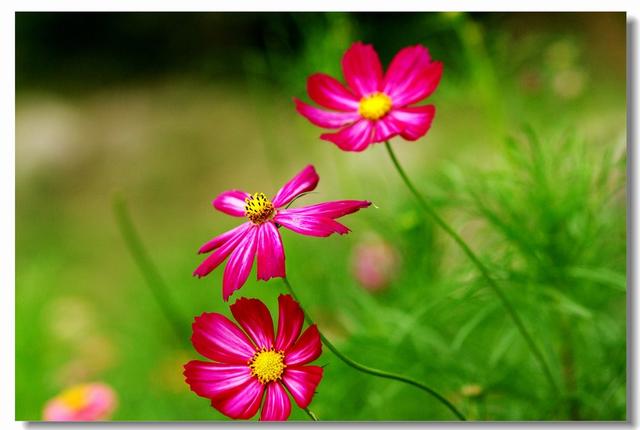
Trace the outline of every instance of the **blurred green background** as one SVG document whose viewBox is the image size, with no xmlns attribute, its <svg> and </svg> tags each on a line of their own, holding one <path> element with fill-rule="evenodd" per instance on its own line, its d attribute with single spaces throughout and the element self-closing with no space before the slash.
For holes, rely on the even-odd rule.
<svg viewBox="0 0 640 430">
<path fill-rule="evenodd" d="M 194 316 L 206 311 L 230 312 L 221 299 L 221 269 L 200 281 L 190 276 L 202 258 L 195 253 L 201 244 L 239 222 L 212 209 L 210 202 L 219 193 L 232 187 L 271 194 L 309 162 L 322 176 L 318 190 L 298 204 L 337 199 L 369 199 L 377 206 L 344 218 L 352 234 L 320 240 L 283 231 L 289 277 L 306 309 L 341 350 L 362 363 L 405 374 L 435 387 L 473 420 L 624 420 L 626 416 L 626 19 L 624 13 L 99 13 L 16 13 L 16 419 L 40 420 L 44 402 L 66 387 L 79 382 L 101 380 L 113 386 L 120 399 L 114 420 L 217 420 L 225 418 L 189 390 L 182 377 L 182 364 L 199 357 L 187 341 L 177 340 L 127 250 L 111 211 L 114 192 L 121 192 L 149 252 L 162 272 L 186 333 Z M 296 114 L 291 97 L 306 99 L 306 76 L 317 71 L 339 76 L 342 53 L 357 39 L 374 44 L 385 66 L 403 46 L 422 43 L 446 66 L 441 85 L 430 100 L 438 109 L 429 135 L 415 143 L 394 140 L 394 149 L 417 185 L 488 264 L 545 353 L 561 390 L 552 390 L 494 294 L 457 247 L 420 212 L 379 144 L 360 154 L 344 153 L 318 137 L 321 131 Z M 323 420 L 453 420 L 443 405 L 409 386 L 356 373 L 326 350 L 318 362 L 328 367 L 310 408 Z M 373 294 L 354 278 L 354 249 L 383 241 L 398 255 L 395 275 L 387 287 Z M 280 281 L 257 282 L 253 274 L 237 296 L 259 297 L 275 311 L 278 294 L 286 290 Z M 309 419 L 294 407 L 292 419 Z"/>
</svg>

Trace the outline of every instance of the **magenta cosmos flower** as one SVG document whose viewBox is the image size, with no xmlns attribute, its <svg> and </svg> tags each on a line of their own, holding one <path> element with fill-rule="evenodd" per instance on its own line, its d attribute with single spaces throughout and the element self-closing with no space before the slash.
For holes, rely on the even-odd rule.
<svg viewBox="0 0 640 430">
<path fill-rule="evenodd" d="M 194 275 L 200 277 L 206 276 L 230 256 L 223 275 L 223 298 L 226 302 L 231 294 L 245 283 L 250 273 L 254 259 L 257 254 L 257 279 L 262 280 L 285 276 L 285 258 L 283 246 L 278 227 L 282 226 L 295 232 L 309 236 L 325 237 L 335 233 L 344 234 L 350 231 L 347 227 L 339 223 L 335 219 L 357 211 L 370 205 L 370 201 L 346 200 L 327 202 L 304 207 L 288 209 L 284 208 L 300 195 L 315 189 L 320 179 L 313 166 L 309 165 L 282 187 L 270 201 L 264 193 L 250 194 L 242 191 L 234 190 L 223 192 L 212 202 L 215 208 L 227 214 L 238 217 L 247 217 L 249 221 L 207 242 L 200 248 L 199 253 L 207 253 L 213 251 L 195 270 Z"/>
<path fill-rule="evenodd" d="M 102 383 L 89 383 L 73 386 L 65 390 L 57 396 L 47 402 L 44 408 L 43 417 L 45 421 L 100 421 L 109 419 L 115 409 L 117 404 L 117 400 L 115 392 L 108 386 Z"/>
<path fill-rule="evenodd" d="M 329 75 L 317 73 L 308 78 L 307 89 L 310 98 L 319 105 L 331 110 L 318 109 L 294 98 L 297 111 L 312 123 L 323 128 L 340 130 L 334 133 L 321 134 L 322 139 L 332 142 L 345 151 L 363 151 L 371 144 L 385 141 L 399 135 L 408 140 L 415 140 L 425 135 L 429 129 L 435 114 L 434 105 L 412 106 L 428 97 L 438 86 L 442 73 L 442 62 L 432 62 L 427 48 L 420 45 L 403 48 L 393 59 L 384 76 L 378 55 L 372 46 L 357 42 L 343 55 L 342 68 L 347 87 Z"/>
<path fill-rule="evenodd" d="M 322 350 L 321 340 L 316 325 L 310 325 L 300 337 L 304 315 L 298 303 L 288 295 L 280 295 L 278 299 L 279 305 L 279 319 L 275 337 L 272 319 L 266 306 L 260 300 L 240 298 L 229 308 L 241 328 L 219 313 L 204 313 L 194 320 L 192 342 L 197 352 L 214 362 L 193 360 L 186 364 L 184 374 L 190 387 L 197 395 L 210 399 L 213 407 L 228 417 L 235 419 L 251 419 L 262 405 L 261 420 L 286 420 L 292 411 L 288 392 L 300 408 L 307 408 L 323 375 L 323 369 L 318 366 L 306 365 L 319 357 Z"/>
</svg>

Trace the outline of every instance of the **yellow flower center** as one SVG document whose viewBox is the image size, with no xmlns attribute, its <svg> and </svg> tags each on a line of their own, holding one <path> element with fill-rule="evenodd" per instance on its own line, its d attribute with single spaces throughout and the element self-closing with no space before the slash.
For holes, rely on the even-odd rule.
<svg viewBox="0 0 640 430">
<path fill-rule="evenodd" d="M 385 116 L 390 110 L 392 106 L 392 101 L 390 97 L 383 93 L 378 92 L 361 98 L 359 106 L 359 112 L 362 117 L 372 120 L 377 120 Z"/>
<path fill-rule="evenodd" d="M 85 406 L 87 402 L 88 396 L 88 388 L 82 384 L 81 386 L 77 386 L 64 391 L 60 396 L 60 400 L 68 407 L 73 410 L 78 410 Z"/>
<path fill-rule="evenodd" d="M 262 349 L 256 353 L 250 361 L 249 366 L 251 370 L 251 375 L 257 377 L 260 382 L 264 384 L 280 379 L 286 366 L 284 363 L 284 352 L 280 351 Z"/>
<path fill-rule="evenodd" d="M 269 220 L 274 213 L 274 206 L 264 193 L 255 193 L 245 199 L 245 215 L 255 224 L 261 224 Z"/>
</svg>

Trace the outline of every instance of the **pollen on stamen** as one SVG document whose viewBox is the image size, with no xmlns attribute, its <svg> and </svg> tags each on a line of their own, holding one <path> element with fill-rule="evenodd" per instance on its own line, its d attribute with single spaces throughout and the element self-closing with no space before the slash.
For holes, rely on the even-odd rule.
<svg viewBox="0 0 640 430">
<path fill-rule="evenodd" d="M 245 214 L 249 220 L 255 224 L 261 224 L 269 220 L 274 213 L 274 206 L 264 193 L 255 193 L 245 199 Z"/>
</svg>

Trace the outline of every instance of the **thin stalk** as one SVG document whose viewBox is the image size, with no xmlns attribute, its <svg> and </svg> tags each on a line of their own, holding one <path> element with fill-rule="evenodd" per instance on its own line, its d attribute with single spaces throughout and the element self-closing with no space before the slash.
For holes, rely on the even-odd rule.
<svg viewBox="0 0 640 430">
<path fill-rule="evenodd" d="M 304 410 L 310 418 L 314 421 L 319 421 L 319 420 L 315 413 L 313 412 L 308 408 L 304 408 Z"/>
<path fill-rule="evenodd" d="M 575 360 L 573 344 L 573 338 L 572 327 L 568 316 L 560 312 L 559 318 L 560 322 L 560 327 L 563 339 L 560 352 L 566 393 L 565 392 L 567 410 L 569 419 L 573 421 L 578 421 L 581 419 L 579 398 L 577 394 L 577 384 L 575 368 Z"/>
<path fill-rule="evenodd" d="M 162 313 L 171 327 L 178 341 L 184 344 L 188 343 L 189 335 L 181 322 L 180 312 L 176 308 L 170 296 L 168 288 L 152 261 L 143 245 L 139 235 L 136 230 L 129 214 L 126 202 L 122 196 L 116 195 L 113 199 L 113 209 L 118 228 L 124 240 L 126 245 L 148 286 Z"/>
<path fill-rule="evenodd" d="M 383 378 L 390 379 L 406 383 L 422 390 L 435 398 L 442 403 L 460 420 L 466 420 L 463 414 L 451 403 L 448 400 L 433 389 L 421 383 L 404 376 L 369 367 L 359 363 L 344 355 L 318 330 L 323 344 L 329 348 L 339 359 L 349 366 L 364 373 Z M 283 281 L 289 292 L 296 301 L 300 302 L 287 278 L 284 276 Z M 303 310 L 305 318 L 308 324 L 314 324 L 307 312 Z"/>
<path fill-rule="evenodd" d="M 414 196 L 424 211 L 453 239 L 477 268 L 488 284 L 493 290 L 498 297 L 506 311 L 516 326 L 541 368 L 550 385 L 557 391 L 557 386 L 549 367 L 541 351 L 536 344 L 526 328 L 518 313 L 496 281 L 492 278 L 487 268 L 471 249 L 467 243 L 453 229 L 446 221 L 444 221 L 421 194 L 417 190 L 401 166 L 388 141 L 386 141 L 385 146 L 393 164 L 407 187 Z"/>
</svg>

